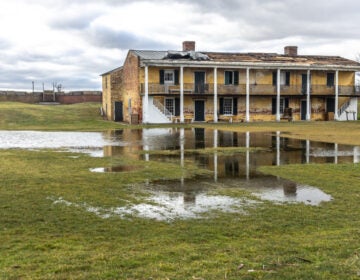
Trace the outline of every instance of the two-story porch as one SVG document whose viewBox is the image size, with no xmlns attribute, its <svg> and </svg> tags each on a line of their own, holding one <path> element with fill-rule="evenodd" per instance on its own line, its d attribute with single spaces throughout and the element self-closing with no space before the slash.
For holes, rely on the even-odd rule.
<svg viewBox="0 0 360 280">
<path fill-rule="evenodd" d="M 274 120 L 279 121 L 283 118 L 286 108 L 291 108 L 292 120 L 301 120 L 354 119 L 357 114 L 357 98 L 360 92 L 354 85 L 355 74 L 353 70 L 333 67 L 329 68 L 293 65 L 291 67 L 278 64 L 271 67 L 267 65 L 254 67 L 214 65 L 201 65 L 191 66 L 178 62 L 180 66 L 159 64 L 144 64 L 144 81 L 140 86 L 140 93 L 143 97 L 143 121 L 151 123 L 152 119 L 146 113 L 150 106 L 155 106 L 167 116 L 168 121 L 176 120 L 183 122 L 187 120 L 200 121 L 217 121 L 225 119 L 236 121 Z"/>
</svg>

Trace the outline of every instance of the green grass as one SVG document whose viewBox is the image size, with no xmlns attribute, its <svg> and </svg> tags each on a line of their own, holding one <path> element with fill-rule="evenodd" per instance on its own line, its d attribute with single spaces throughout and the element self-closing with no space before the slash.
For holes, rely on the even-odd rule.
<svg viewBox="0 0 360 280">
<path fill-rule="evenodd" d="M 306 206 L 302 204 L 290 204 L 278 205 L 265 202 L 249 209 L 247 215 L 219 213 L 215 215 L 209 215 L 207 219 L 164 222 L 137 218 L 123 219 L 116 216 L 104 219 L 84 210 L 87 206 L 109 208 L 123 206 L 126 201 L 140 203 L 147 194 L 140 189 L 138 183 L 144 182 L 144 177 L 168 179 L 204 173 L 190 164 L 184 171 L 179 166 L 157 162 L 137 162 L 127 159 L 91 158 L 83 154 L 74 159 L 68 153 L 7 150 L 0 152 L 1 179 L 0 190 L 0 279 L 196 279 L 357 279 L 360 268 L 359 256 L 360 252 L 360 210 L 359 165 L 311 165 L 274 167 L 262 168 L 266 172 L 316 186 L 333 196 L 334 201 L 316 206 Z M 140 165 L 138 170 L 130 172 L 106 174 L 88 172 L 90 167 L 107 166 L 122 164 Z M 236 189 L 220 189 L 218 193 L 242 197 L 245 193 Z M 53 204 L 59 197 L 74 205 Z M 240 264 L 244 264 L 243 269 L 238 269 Z"/>
<path fill-rule="evenodd" d="M 80 153 L 76 159 L 70 153 L 51 151 L 0 150 L 0 279 L 335 279 L 359 279 L 360 269 L 360 174 L 360 164 L 336 165 L 295 165 L 261 168 L 264 172 L 318 187 L 333 197 L 333 201 L 314 206 L 307 206 L 303 204 L 276 204 L 264 202 L 247 209 L 248 214 L 224 213 L 209 214 L 207 218 L 195 220 L 176 220 L 172 222 L 163 222 L 133 217 L 124 219 L 114 216 L 105 219 L 85 210 L 87 206 L 110 209 L 124 205 L 128 202 L 141 203 L 147 195 L 139 186 L 148 178 L 152 180 L 195 176 L 206 172 L 187 162 L 184 170 L 177 164 L 156 161 L 144 162 L 125 157 L 117 158 L 92 158 Z M 123 126 L 103 121 L 97 114 L 98 104 L 85 104 L 66 106 L 45 106 L 8 103 L 0 103 L 1 129 L 101 130 Z M 308 123 L 268 123 L 236 124 L 229 127 L 221 124 L 216 127 L 235 130 L 272 131 L 276 129 L 305 137 L 339 139 L 348 135 L 357 136 L 358 123 L 324 123 L 312 122 Z M 115 165 L 129 165 L 139 167 L 130 172 L 114 173 L 90 173 L 89 168 Z M 256 199 L 248 193 L 235 188 L 212 190 L 221 194 Z M 60 198 L 69 201 L 71 205 L 53 203 Z"/>
</svg>

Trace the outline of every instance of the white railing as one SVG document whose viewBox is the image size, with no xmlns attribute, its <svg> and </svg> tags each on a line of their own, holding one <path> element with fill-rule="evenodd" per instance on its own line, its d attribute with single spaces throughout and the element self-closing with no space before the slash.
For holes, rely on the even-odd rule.
<svg viewBox="0 0 360 280">
<path fill-rule="evenodd" d="M 342 105 L 338 111 L 338 115 L 339 117 L 347 110 L 350 105 L 350 101 L 351 101 L 350 99 Z"/>
<path fill-rule="evenodd" d="M 172 117 L 173 117 L 172 113 L 168 110 L 166 109 L 164 105 L 154 98 L 153 101 L 153 105 L 159 109 L 170 121 L 172 121 Z"/>
</svg>

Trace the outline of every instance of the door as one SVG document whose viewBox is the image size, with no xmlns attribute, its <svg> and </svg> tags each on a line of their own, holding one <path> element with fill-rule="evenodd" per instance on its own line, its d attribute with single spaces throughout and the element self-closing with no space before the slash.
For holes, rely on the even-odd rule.
<svg viewBox="0 0 360 280">
<path fill-rule="evenodd" d="M 335 112 L 335 98 L 327 98 L 326 101 L 326 106 L 327 110 L 325 110 L 329 113 L 330 112 Z"/>
<path fill-rule="evenodd" d="M 195 100 L 195 121 L 205 121 L 205 101 L 203 100 Z"/>
<path fill-rule="evenodd" d="M 195 83 L 195 93 L 204 93 L 205 91 L 205 72 L 195 72 L 195 79 L 194 77 Z"/>
<path fill-rule="evenodd" d="M 123 120 L 123 102 L 115 102 L 114 105 L 114 110 L 115 112 L 114 117 L 114 121 L 118 121 L 122 122 Z"/>
<path fill-rule="evenodd" d="M 301 120 L 306 120 L 307 108 L 307 101 L 305 100 L 301 100 Z"/>
</svg>

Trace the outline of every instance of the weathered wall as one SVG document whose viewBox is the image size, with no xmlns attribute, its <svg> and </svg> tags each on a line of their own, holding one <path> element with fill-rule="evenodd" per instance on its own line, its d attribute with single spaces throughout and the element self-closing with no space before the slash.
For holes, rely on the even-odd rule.
<svg viewBox="0 0 360 280">
<path fill-rule="evenodd" d="M 139 77 L 140 73 L 139 62 L 139 58 L 130 51 L 128 54 L 123 67 L 123 81 L 122 98 L 124 106 L 124 121 L 129 122 L 131 121 L 131 114 L 138 114 L 140 122 L 142 119 L 142 107 L 140 93 L 140 86 Z"/>
<path fill-rule="evenodd" d="M 102 76 L 102 91 L 103 89 L 102 104 L 103 111 L 107 120 L 114 120 L 114 101 L 122 101 L 121 92 L 122 84 L 123 86 L 122 79 L 122 68 L 119 68 L 103 75 Z"/>
<path fill-rule="evenodd" d="M 45 101 L 49 102 L 53 100 L 53 93 L 46 92 L 45 96 L 45 100 L 43 100 L 43 92 L 36 92 L 10 91 L 0 91 L 0 102 L 16 102 L 33 103 L 37 103 Z M 102 97 L 102 93 L 99 91 L 75 91 L 67 93 L 62 92 L 58 93 L 55 93 L 55 102 L 63 104 L 68 104 L 88 102 L 101 102 Z"/>
</svg>

